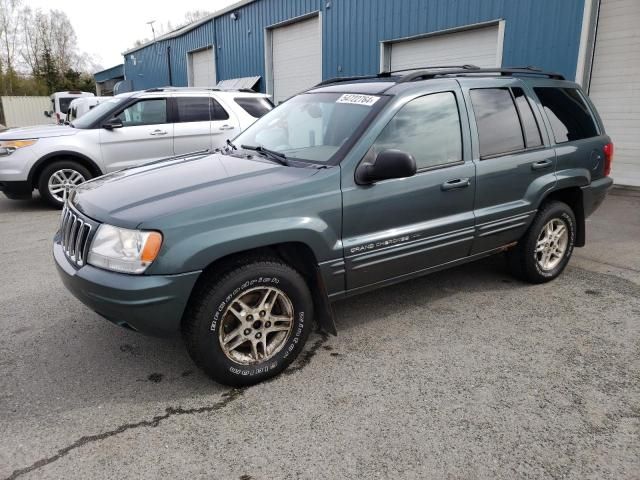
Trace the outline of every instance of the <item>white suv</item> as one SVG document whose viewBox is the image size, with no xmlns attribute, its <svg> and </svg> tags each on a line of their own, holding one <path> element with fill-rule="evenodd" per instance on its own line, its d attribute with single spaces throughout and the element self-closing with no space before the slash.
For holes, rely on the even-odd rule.
<svg viewBox="0 0 640 480">
<path fill-rule="evenodd" d="M 144 91 L 122 94 L 102 103 L 67 126 L 44 126 L 6 130 L 0 134 L 0 189 L 9 199 L 30 198 L 34 189 L 38 189 L 42 198 L 52 205 L 61 207 L 68 188 L 105 173 L 160 159 L 197 151 L 210 150 L 224 146 L 227 139 L 233 138 L 274 106 L 267 95 L 248 91 L 223 91 L 212 89 L 174 88 L 157 88 Z"/>
</svg>

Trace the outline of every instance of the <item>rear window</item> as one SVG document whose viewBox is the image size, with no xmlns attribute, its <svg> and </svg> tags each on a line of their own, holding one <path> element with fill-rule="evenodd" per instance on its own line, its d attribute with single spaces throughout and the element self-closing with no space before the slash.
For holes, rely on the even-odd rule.
<svg viewBox="0 0 640 480">
<path fill-rule="evenodd" d="M 478 131 L 480 151 L 481 158 L 517 151 L 525 148 L 523 134 L 515 105 L 510 92 L 508 88 L 493 88 L 491 89 L 474 89 L 470 91 L 471 98 Z"/>
<path fill-rule="evenodd" d="M 273 105 L 267 98 L 263 97 L 238 97 L 234 99 L 237 104 L 251 116 L 257 118 L 261 117 L 273 109 Z"/>
<path fill-rule="evenodd" d="M 595 122 L 581 95 L 576 88 L 536 87 L 534 91 L 540 100 L 551 124 L 556 143 L 562 143 L 597 136 L 598 132 Z"/>
</svg>

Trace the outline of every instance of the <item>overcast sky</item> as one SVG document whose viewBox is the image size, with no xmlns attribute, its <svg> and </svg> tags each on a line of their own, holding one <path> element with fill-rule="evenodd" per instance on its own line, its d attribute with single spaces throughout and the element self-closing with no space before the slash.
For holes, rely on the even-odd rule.
<svg viewBox="0 0 640 480">
<path fill-rule="evenodd" d="M 88 53 L 93 57 L 95 62 L 107 68 L 123 62 L 121 53 L 133 46 L 136 40 L 152 37 L 150 27 L 145 23 L 154 19 L 159 24 L 165 24 L 169 20 L 175 27 L 182 21 L 186 12 L 196 10 L 205 10 L 213 12 L 237 2 L 237 0 L 112 0 L 105 1 L 87 0 L 25 0 L 24 4 L 34 9 L 39 8 L 44 10 L 55 9 L 64 11 L 69 18 L 76 32 L 79 49 Z"/>
</svg>

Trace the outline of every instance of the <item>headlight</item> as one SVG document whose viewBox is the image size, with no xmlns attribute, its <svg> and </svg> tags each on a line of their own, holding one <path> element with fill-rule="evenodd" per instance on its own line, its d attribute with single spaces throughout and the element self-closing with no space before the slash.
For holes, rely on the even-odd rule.
<svg viewBox="0 0 640 480">
<path fill-rule="evenodd" d="M 13 154 L 17 149 L 30 146 L 36 143 L 38 139 L 29 139 L 25 140 L 14 140 L 0 141 L 0 156 L 7 156 Z"/>
<path fill-rule="evenodd" d="M 162 236 L 159 232 L 132 230 L 115 227 L 107 224 L 101 224 L 98 229 L 92 243 L 88 258 L 88 263 L 97 267 L 119 272 L 137 274 L 143 273 L 158 255 L 162 242 Z"/>
</svg>

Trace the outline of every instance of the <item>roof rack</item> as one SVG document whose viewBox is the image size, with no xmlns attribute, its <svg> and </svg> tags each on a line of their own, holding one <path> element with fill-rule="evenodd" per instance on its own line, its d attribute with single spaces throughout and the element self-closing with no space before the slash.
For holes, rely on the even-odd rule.
<svg viewBox="0 0 640 480">
<path fill-rule="evenodd" d="M 413 81 L 431 79 L 441 76 L 452 75 L 452 76 L 469 74 L 473 75 L 482 74 L 490 75 L 500 74 L 501 76 L 526 75 L 538 75 L 545 76 L 552 79 L 565 80 L 565 78 L 562 74 L 554 72 L 547 72 L 537 67 L 532 66 L 501 68 L 484 68 L 474 65 L 467 64 L 463 65 L 450 65 L 418 67 L 395 70 L 385 71 L 375 75 L 358 76 L 338 77 L 328 79 L 316 84 L 313 88 L 324 86 L 332 84 L 371 79 L 379 79 L 395 77 L 399 77 L 395 83 L 404 83 Z M 405 72 L 412 72 L 405 75 L 400 76 L 396 74 Z"/>
<path fill-rule="evenodd" d="M 336 83 L 348 82 L 353 81 L 369 79 L 375 79 L 380 78 L 380 74 L 376 75 L 358 76 L 336 77 L 332 78 L 322 81 L 314 86 L 314 88 L 331 84 Z"/>
<path fill-rule="evenodd" d="M 554 72 L 547 72 L 535 67 L 530 67 L 502 68 L 488 68 L 466 69 L 460 69 L 456 68 L 432 71 L 430 70 L 419 71 L 405 75 L 399 79 L 397 83 L 403 83 L 420 80 L 432 79 L 439 76 L 454 75 L 477 74 L 500 74 L 501 76 L 526 75 L 539 75 L 558 80 L 566 80 L 562 74 Z"/>
<path fill-rule="evenodd" d="M 154 92 L 177 91 L 175 92 L 184 91 L 201 91 L 230 92 L 239 92 L 256 93 L 260 93 L 248 88 L 230 89 L 221 88 L 213 87 L 180 87 L 170 86 L 168 87 L 158 87 L 150 88 L 143 91 L 146 92 Z"/>
<path fill-rule="evenodd" d="M 466 64 L 462 65 L 454 65 L 432 66 L 421 66 L 417 67 L 392 70 L 382 72 L 377 76 L 389 76 L 392 74 L 406 72 L 411 72 L 427 70 L 448 69 L 454 69 L 467 70 L 472 71 L 481 69 L 481 67 L 471 64 Z"/>
<path fill-rule="evenodd" d="M 418 70 L 435 69 L 449 69 L 456 68 L 468 70 L 477 70 L 481 68 L 474 65 L 466 64 L 468 65 L 457 65 L 435 66 L 422 66 L 418 67 L 394 70 L 384 71 L 374 75 L 353 76 L 341 77 L 336 77 L 325 80 L 315 85 L 315 87 L 325 86 L 330 84 L 362 80 L 371 79 L 388 78 L 397 73 L 410 72 Z"/>
</svg>

